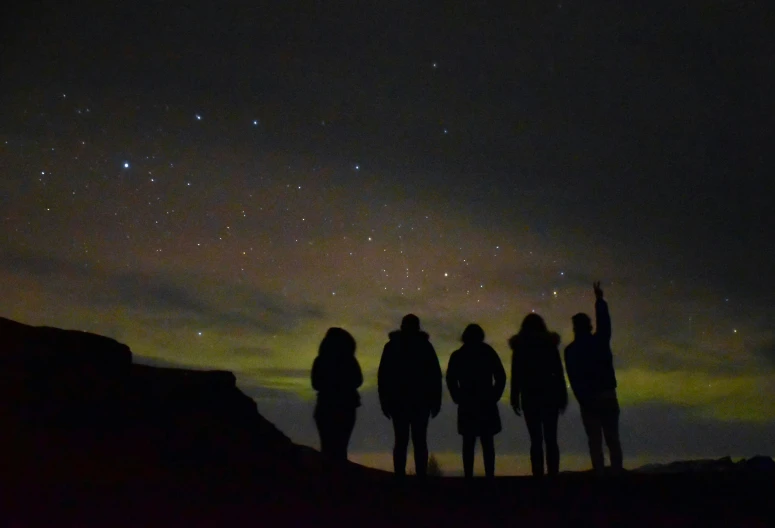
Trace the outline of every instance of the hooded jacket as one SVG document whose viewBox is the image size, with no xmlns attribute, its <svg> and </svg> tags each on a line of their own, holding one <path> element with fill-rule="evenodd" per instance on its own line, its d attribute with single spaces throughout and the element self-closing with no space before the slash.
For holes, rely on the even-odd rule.
<svg viewBox="0 0 775 528">
<path fill-rule="evenodd" d="M 384 347 L 378 371 L 378 392 L 382 409 L 391 415 L 436 414 L 440 411 L 442 390 L 441 371 L 438 358 L 427 333 L 420 331 L 416 332 L 397 330 L 389 333 L 389 340 Z"/>
<path fill-rule="evenodd" d="M 559 348 L 560 337 L 557 333 L 552 332 L 533 336 L 517 334 L 510 338 L 509 343 L 512 352 L 511 375 L 511 400 L 512 406 L 519 405 L 523 408 L 534 407 L 555 407 L 564 410 L 567 405 L 567 389 Z"/>
</svg>

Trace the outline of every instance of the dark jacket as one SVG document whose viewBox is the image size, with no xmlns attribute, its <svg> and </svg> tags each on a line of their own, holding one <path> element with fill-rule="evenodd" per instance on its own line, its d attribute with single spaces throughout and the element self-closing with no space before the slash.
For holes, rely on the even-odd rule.
<svg viewBox="0 0 775 528">
<path fill-rule="evenodd" d="M 598 395 L 603 392 L 615 389 L 617 385 L 613 363 L 613 358 L 610 345 L 611 333 L 611 322 L 607 304 L 604 300 L 600 299 L 595 302 L 596 326 L 596 333 L 575 340 L 565 348 L 565 361 L 570 383 L 577 400 L 582 404 L 589 398 Z"/>
<path fill-rule="evenodd" d="M 559 351 L 559 335 L 553 332 L 535 336 L 515 335 L 508 341 L 512 352 L 511 375 L 511 405 L 519 404 L 523 408 L 555 408 L 564 410 L 567 405 L 567 388 L 561 359 Z"/>
<path fill-rule="evenodd" d="M 390 333 L 389 340 L 384 347 L 378 371 L 378 390 L 380 403 L 383 410 L 393 416 L 397 415 L 404 416 L 435 414 L 439 412 L 441 404 L 441 371 L 437 355 L 426 332 L 406 332 L 398 330 Z"/>
<path fill-rule="evenodd" d="M 497 405 L 504 391 L 506 382 L 506 374 L 500 359 L 494 349 L 485 342 L 465 345 L 451 354 L 446 375 L 447 386 L 453 401 L 458 404 L 458 432 L 463 435 L 493 435 L 501 431 L 501 423 Z"/>
<path fill-rule="evenodd" d="M 348 409 L 360 406 L 360 397 L 357 390 L 362 384 L 363 380 L 362 371 L 356 358 L 352 354 L 329 353 L 317 356 L 314 361 L 311 375 L 313 388 L 318 392 L 317 404 L 319 407 Z"/>
</svg>

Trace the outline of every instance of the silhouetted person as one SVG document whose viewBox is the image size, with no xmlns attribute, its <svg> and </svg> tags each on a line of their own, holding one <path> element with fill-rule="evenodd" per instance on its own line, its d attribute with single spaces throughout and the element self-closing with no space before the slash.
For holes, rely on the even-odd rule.
<svg viewBox="0 0 775 528">
<path fill-rule="evenodd" d="M 546 450 L 546 469 L 549 476 L 559 473 L 560 454 L 557 439 L 558 416 L 567 408 L 568 394 L 559 349 L 560 336 L 556 333 L 550 332 L 541 316 L 532 312 L 524 318 L 519 333 L 510 338 L 509 343 L 512 350 L 511 377 L 511 405 L 518 417 L 523 413 L 530 437 L 531 445 L 530 449 L 532 474 L 537 477 L 544 476 L 544 443 Z"/>
<path fill-rule="evenodd" d="M 356 343 L 353 337 L 345 330 L 336 327 L 329 328 L 319 347 L 319 352 L 313 363 L 311 376 L 313 388 L 318 392 L 314 418 L 320 435 L 321 453 L 335 460 L 346 460 L 348 443 L 355 424 L 356 409 L 360 404 L 360 397 L 357 390 L 363 382 L 362 372 L 355 356 Z"/>
<path fill-rule="evenodd" d="M 504 391 L 506 382 L 506 374 L 500 359 L 494 349 L 484 342 L 485 335 L 483 330 L 479 325 L 471 324 L 466 327 L 462 335 L 463 346 L 451 354 L 447 369 L 446 381 L 452 399 L 458 406 L 458 416 L 457 423 L 458 431 L 463 437 L 463 461 L 465 477 L 470 479 L 473 475 L 475 443 L 478 436 L 481 442 L 486 476 L 490 478 L 494 477 L 495 462 L 494 435 L 501 431 L 501 422 L 497 405 Z"/>
<path fill-rule="evenodd" d="M 393 422 L 395 441 L 393 454 L 395 475 L 401 477 L 405 475 L 407 453 L 410 431 L 414 450 L 416 473 L 419 478 L 426 477 L 428 460 L 427 431 L 429 417 L 436 417 L 440 411 L 441 401 L 441 371 L 438 359 L 427 333 L 421 331 L 419 318 L 411 313 L 403 318 L 400 329 L 389 334 L 390 339 L 384 347 L 378 371 L 378 393 L 383 414 Z"/>
<path fill-rule="evenodd" d="M 598 281 L 593 286 L 596 299 L 595 308 L 597 329 L 593 334 L 591 321 L 588 315 L 580 312 L 572 317 L 575 339 L 565 350 L 565 362 L 571 386 L 580 406 L 583 423 L 588 439 L 593 469 L 600 474 L 604 471 L 604 457 L 602 447 L 603 436 L 609 449 L 612 470 L 621 471 L 623 458 L 618 429 L 620 411 L 616 393 L 617 386 L 610 343 L 611 335 L 611 323 L 607 305 Z"/>
</svg>

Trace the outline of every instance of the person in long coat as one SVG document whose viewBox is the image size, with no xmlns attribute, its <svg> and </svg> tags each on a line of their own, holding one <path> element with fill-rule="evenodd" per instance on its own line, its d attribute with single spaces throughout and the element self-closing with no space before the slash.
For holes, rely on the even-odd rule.
<svg viewBox="0 0 775 528">
<path fill-rule="evenodd" d="M 363 381 L 362 371 L 355 356 L 356 343 L 353 337 L 344 329 L 333 327 L 328 330 L 320 345 L 318 354 L 313 363 L 311 375 L 312 386 L 318 392 L 314 418 L 320 437 L 321 453 L 335 460 L 346 460 L 349 440 L 355 425 L 356 409 L 361 405 L 358 390 Z"/>
<path fill-rule="evenodd" d="M 559 472 L 560 455 L 557 439 L 558 416 L 567 408 L 568 396 L 564 373 L 559 351 L 560 335 L 549 331 L 543 319 L 537 314 L 531 313 L 524 318 L 519 332 L 508 341 L 512 350 L 511 379 L 511 406 L 519 417 L 523 412 L 530 437 L 531 445 L 530 449 L 532 472 L 535 477 L 544 476 L 544 442 L 546 446 L 546 467 L 548 474 L 553 475 Z"/>
<path fill-rule="evenodd" d="M 427 474 L 428 455 L 427 432 L 430 417 L 434 418 L 440 413 L 442 390 L 442 376 L 438 358 L 427 333 L 421 330 L 419 318 L 413 314 L 408 314 L 402 318 L 400 330 L 390 332 L 389 341 L 385 344 L 378 369 L 378 395 L 383 414 L 393 422 L 395 440 L 393 452 L 394 474 L 399 478 L 405 477 L 408 442 L 411 435 L 414 452 L 416 476 L 423 479 Z"/>
<path fill-rule="evenodd" d="M 486 478 L 494 477 L 495 465 L 494 436 L 502 429 L 497 403 L 504 392 L 506 381 L 506 374 L 501 361 L 494 349 L 484 342 L 485 336 L 483 329 L 479 325 L 469 324 L 463 333 L 462 338 L 463 346 L 451 354 L 446 375 L 446 382 L 452 399 L 458 406 L 457 428 L 459 433 L 463 438 L 463 461 L 465 478 L 473 477 L 474 450 L 477 438 L 481 441 Z"/>
</svg>

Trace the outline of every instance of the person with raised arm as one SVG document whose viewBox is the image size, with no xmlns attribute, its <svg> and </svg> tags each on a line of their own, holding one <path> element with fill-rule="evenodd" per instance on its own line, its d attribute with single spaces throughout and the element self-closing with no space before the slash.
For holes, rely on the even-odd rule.
<svg viewBox="0 0 775 528">
<path fill-rule="evenodd" d="M 611 338 L 611 321 L 608 308 L 600 282 L 594 282 L 596 328 L 594 333 L 590 317 L 584 313 L 578 313 L 572 317 L 574 340 L 565 350 L 565 364 L 571 387 L 580 407 L 583 424 L 587 436 L 592 465 L 595 472 L 600 474 L 606 471 L 602 444 L 604 438 L 609 451 L 611 471 L 620 472 L 623 466 L 623 457 L 619 434 L 619 423 L 620 409 L 616 391 L 617 385 L 610 342 Z"/>
</svg>

